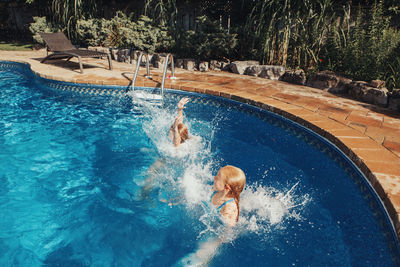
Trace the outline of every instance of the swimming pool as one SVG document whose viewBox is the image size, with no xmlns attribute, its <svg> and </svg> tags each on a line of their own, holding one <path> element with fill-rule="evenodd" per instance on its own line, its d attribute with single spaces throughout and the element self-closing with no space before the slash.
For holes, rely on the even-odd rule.
<svg viewBox="0 0 400 267">
<path fill-rule="evenodd" d="M 223 231 L 221 225 L 206 213 L 202 203 L 210 197 L 212 177 L 220 166 L 227 164 L 238 166 L 246 172 L 247 184 L 241 199 L 241 216 L 239 224 L 232 237 L 219 247 L 211 262 L 210 266 L 286 266 L 290 265 L 331 266 L 346 265 L 395 266 L 400 264 L 398 244 L 381 205 L 358 170 L 329 143 L 296 124 L 268 112 L 240 103 L 214 97 L 168 90 L 164 106 L 138 105 L 124 94 L 124 89 L 116 87 L 95 87 L 96 93 L 89 94 L 84 86 L 47 81 L 36 77 L 23 65 L 12 64 L 0 71 L 0 127 L 2 134 L 0 138 L 0 205 L 3 215 L 0 219 L 0 266 L 92 266 L 171 266 L 192 252 L 209 238 Z M 175 151 L 165 136 L 174 116 L 176 103 L 184 95 L 192 98 L 184 113 L 191 133 L 194 137 L 179 151 Z M 158 160 L 163 165 L 156 170 L 149 168 Z M 75 90 L 63 90 L 69 86 Z"/>
</svg>

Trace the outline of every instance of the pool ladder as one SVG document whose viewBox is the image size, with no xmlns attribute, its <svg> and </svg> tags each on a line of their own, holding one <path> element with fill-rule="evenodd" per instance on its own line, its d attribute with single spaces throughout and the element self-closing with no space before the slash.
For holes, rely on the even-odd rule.
<svg viewBox="0 0 400 267">
<path fill-rule="evenodd" d="M 171 72 L 172 76 L 168 78 L 172 79 L 176 79 L 175 75 L 174 74 L 174 62 L 172 54 L 167 54 L 164 64 L 162 81 L 161 86 L 161 97 L 163 98 L 164 94 L 164 90 L 166 75 L 168 70 L 168 66 L 169 60 L 171 63 Z M 152 78 L 150 74 L 149 65 L 149 57 L 147 53 L 142 53 L 142 51 L 139 55 L 137 62 L 136 69 L 133 78 L 131 87 L 131 91 L 135 91 L 135 84 L 139 70 L 140 66 L 141 66 L 143 54 L 146 58 L 146 65 L 147 73 L 145 77 L 150 79 Z"/>
<path fill-rule="evenodd" d="M 170 79 L 177 79 L 174 74 L 174 62 L 172 54 L 167 54 L 164 64 L 163 76 L 162 80 L 161 89 L 161 95 L 163 99 L 164 91 L 165 80 L 168 68 L 168 63 L 170 59 L 171 63 L 171 71 L 172 77 L 171 75 Z"/>
<path fill-rule="evenodd" d="M 135 87 L 135 83 L 137 78 L 138 72 L 142 62 L 142 58 L 144 54 L 146 58 L 146 63 L 147 75 L 146 73 L 145 77 L 150 79 L 152 78 L 150 74 L 149 65 L 149 57 L 147 53 L 144 53 L 140 52 L 137 62 L 136 69 L 133 78 L 131 87 L 131 91 L 134 91 Z"/>
</svg>

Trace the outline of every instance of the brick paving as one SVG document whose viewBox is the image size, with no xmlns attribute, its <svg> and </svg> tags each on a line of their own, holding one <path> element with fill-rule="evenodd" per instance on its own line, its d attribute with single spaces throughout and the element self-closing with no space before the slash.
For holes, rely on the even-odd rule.
<svg viewBox="0 0 400 267">
<path fill-rule="evenodd" d="M 318 89 L 260 78 L 215 71 L 203 73 L 175 69 L 177 80 L 166 79 L 165 87 L 175 89 L 196 92 L 224 97 L 247 103 L 279 114 L 299 123 L 325 137 L 340 148 L 360 169 L 369 180 L 382 200 L 394 224 L 398 237 L 400 237 L 400 114 L 389 110 L 353 100 L 349 98 L 337 96 Z M 129 85 L 134 71 L 133 65 L 113 61 L 113 71 L 108 70 L 107 60 L 93 59 L 83 59 L 84 69 L 84 74 L 80 74 L 78 62 L 75 58 L 68 62 L 57 60 L 49 61 L 44 64 L 39 62 L 46 54 L 45 50 L 37 51 L 0 51 L 0 60 L 6 60 L 30 63 L 33 71 L 40 76 L 45 78 L 63 81 L 107 85 Z M 135 86 L 161 87 L 162 71 L 157 69 L 151 69 L 152 79 L 144 78 L 145 68 L 141 69 Z"/>
</svg>

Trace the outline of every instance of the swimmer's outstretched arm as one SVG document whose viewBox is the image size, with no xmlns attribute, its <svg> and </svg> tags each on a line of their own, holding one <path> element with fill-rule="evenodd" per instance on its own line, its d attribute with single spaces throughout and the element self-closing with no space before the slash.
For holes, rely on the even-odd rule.
<svg viewBox="0 0 400 267">
<path fill-rule="evenodd" d="M 181 138 L 178 127 L 179 124 L 183 123 L 183 110 L 185 107 L 185 103 L 186 105 L 189 101 L 189 98 L 185 97 L 178 102 L 177 107 L 178 113 L 177 117 L 176 117 L 173 125 L 171 126 L 169 135 L 175 147 L 179 146 L 181 143 Z"/>
<path fill-rule="evenodd" d="M 181 137 L 179 132 L 178 125 L 181 123 L 183 123 L 183 117 L 178 115 L 175 120 L 173 126 L 171 127 L 173 132 L 172 134 L 173 136 L 172 141 L 175 147 L 179 146 L 181 143 Z M 171 129 L 170 130 L 171 132 Z"/>
<path fill-rule="evenodd" d="M 180 117 L 182 118 L 182 124 L 183 122 L 183 109 L 185 108 L 185 104 L 187 104 L 188 103 L 190 99 L 186 97 L 182 98 L 178 103 L 177 106 L 178 112 L 178 114 L 177 118 Z"/>
</svg>

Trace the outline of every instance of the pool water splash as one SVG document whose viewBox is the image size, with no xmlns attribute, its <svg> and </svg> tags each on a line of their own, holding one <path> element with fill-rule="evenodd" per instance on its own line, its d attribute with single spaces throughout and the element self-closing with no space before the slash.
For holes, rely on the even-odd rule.
<svg viewBox="0 0 400 267">
<path fill-rule="evenodd" d="M 256 184 L 247 185 L 242 193 L 240 202 L 241 208 L 241 213 L 243 220 L 241 223 L 251 232 L 263 234 L 270 231 L 272 226 L 276 228 L 281 227 L 285 227 L 285 223 L 289 220 L 302 220 L 301 212 L 312 199 L 308 194 L 301 194 L 298 189 L 299 183 L 294 184 L 291 188 L 285 191 L 276 189 L 272 187 L 263 186 Z"/>
<path fill-rule="evenodd" d="M 213 175 L 219 167 L 219 160 L 215 158 L 215 152 L 211 151 L 214 145 L 214 132 L 219 130 L 219 123 L 227 119 L 218 114 L 208 123 L 185 117 L 184 123 L 188 126 L 192 138 L 182 144 L 178 148 L 174 147 L 168 137 L 168 131 L 176 116 L 176 111 L 173 107 L 169 109 L 147 103 L 138 102 L 136 98 L 134 103 L 141 103 L 146 118 L 143 122 L 143 128 L 150 140 L 151 139 L 160 155 L 170 166 L 166 166 L 157 176 L 162 178 L 158 179 L 159 186 L 163 186 L 165 191 L 172 190 L 180 193 L 180 203 L 185 205 L 190 216 L 199 216 L 204 227 L 199 236 L 200 237 L 205 233 L 221 233 L 220 224 L 210 224 L 209 210 L 204 209 L 204 202 L 208 202 L 212 191 Z M 288 219 L 301 220 L 301 210 L 311 199 L 306 195 L 298 195 L 297 189 L 299 181 L 285 192 L 274 188 L 255 184 L 247 184 L 242 194 L 240 203 L 241 207 L 240 227 L 248 231 L 257 233 L 261 235 L 270 230 L 270 225 L 284 225 L 284 221 Z M 191 130 L 201 128 L 200 132 Z M 199 136 L 203 133 L 207 133 L 207 136 Z M 169 204 L 174 204 L 176 199 Z M 266 170 L 265 176 L 269 175 Z"/>
</svg>

